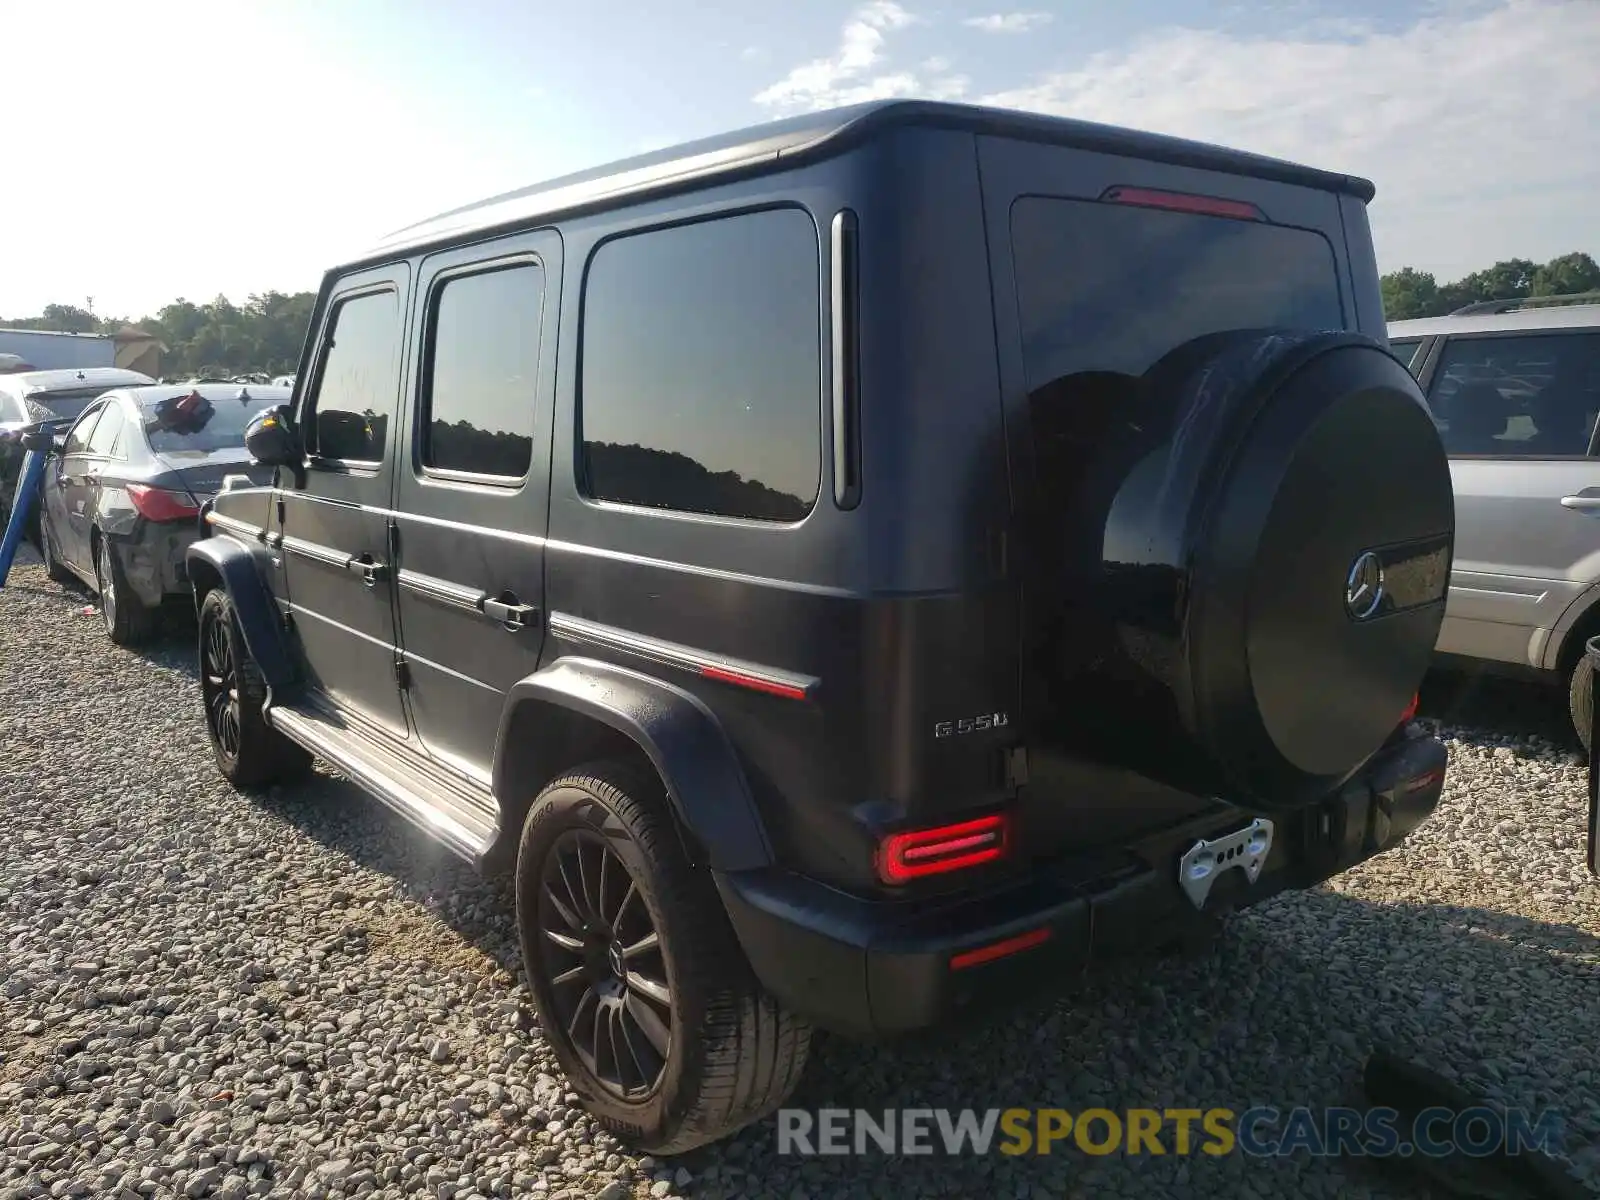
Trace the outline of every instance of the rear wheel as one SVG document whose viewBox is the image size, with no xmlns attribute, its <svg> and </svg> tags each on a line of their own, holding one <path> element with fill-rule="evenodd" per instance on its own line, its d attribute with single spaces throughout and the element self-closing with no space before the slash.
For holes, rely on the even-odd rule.
<svg viewBox="0 0 1600 1200">
<path fill-rule="evenodd" d="M 1577 735 L 1586 752 L 1591 748 L 1593 709 L 1594 671 L 1587 654 L 1583 652 L 1574 665 L 1569 677 L 1569 712 Z"/>
<path fill-rule="evenodd" d="M 516 892 L 523 961 L 543 1029 L 575 1091 L 598 1122 L 638 1148 L 674 1155 L 717 1140 L 776 1109 L 797 1085 L 807 1056 L 811 1030 L 764 991 L 739 948 L 712 882 L 687 861 L 657 781 L 618 765 L 602 763 L 581 768 L 552 782 L 536 799 L 525 822 L 518 855 Z"/>
<path fill-rule="evenodd" d="M 249 788 L 293 780 L 307 773 L 312 764 L 311 754 L 267 725 L 262 711 L 268 689 L 245 644 L 231 600 L 222 589 L 212 589 L 202 601 L 199 622 L 200 679 L 208 732 L 220 773 L 236 787 Z"/>
<path fill-rule="evenodd" d="M 145 606 L 129 585 L 113 545 L 103 534 L 94 539 L 94 562 L 97 588 L 103 620 L 110 639 L 118 646 L 136 646 L 149 637 L 155 622 L 155 613 Z"/>
</svg>

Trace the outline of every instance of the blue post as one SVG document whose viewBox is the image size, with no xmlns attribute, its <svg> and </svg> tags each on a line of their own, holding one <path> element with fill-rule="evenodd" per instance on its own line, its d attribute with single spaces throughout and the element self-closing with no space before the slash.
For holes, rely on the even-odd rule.
<svg viewBox="0 0 1600 1200">
<path fill-rule="evenodd" d="M 0 547 L 0 588 L 4 587 L 17 549 L 21 542 L 29 513 L 36 500 L 48 453 L 30 450 L 25 454 L 20 477 L 13 495 L 13 505 Z"/>
</svg>

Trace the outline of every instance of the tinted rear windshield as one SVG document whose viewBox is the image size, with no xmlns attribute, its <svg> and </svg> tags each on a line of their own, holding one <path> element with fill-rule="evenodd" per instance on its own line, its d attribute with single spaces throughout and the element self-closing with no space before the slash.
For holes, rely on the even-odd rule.
<svg viewBox="0 0 1600 1200">
<path fill-rule="evenodd" d="M 58 420 L 76 419 L 94 399 L 112 389 L 112 385 L 98 387 L 45 392 L 41 391 L 30 392 L 27 396 L 28 403 L 46 414 L 43 419 Z"/>
<path fill-rule="evenodd" d="M 283 402 L 280 398 L 250 398 L 242 401 L 236 398 L 209 400 L 188 412 L 178 405 L 182 396 L 144 405 L 144 431 L 151 450 L 159 454 L 182 453 L 206 454 L 221 450 L 243 447 L 245 426 L 258 412 Z"/>
<path fill-rule="evenodd" d="M 1170 351 L 1195 337 L 1227 330 L 1268 326 L 1344 329 L 1336 260 L 1329 242 L 1319 233 L 1256 222 L 1091 201 L 1023 196 L 1012 206 L 1011 231 L 1026 371 L 1030 390 L 1084 371 L 1141 375 Z"/>
</svg>

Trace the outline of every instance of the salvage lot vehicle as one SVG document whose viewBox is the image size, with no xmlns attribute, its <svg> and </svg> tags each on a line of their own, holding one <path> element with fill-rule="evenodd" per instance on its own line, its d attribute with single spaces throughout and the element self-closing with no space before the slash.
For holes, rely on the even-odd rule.
<svg viewBox="0 0 1600 1200">
<path fill-rule="evenodd" d="M 163 601 L 189 595 L 185 550 L 197 535 L 200 505 L 217 492 L 231 473 L 262 484 L 272 475 L 251 462 L 242 437 L 249 418 L 288 399 L 285 389 L 226 385 L 188 389 L 158 386 L 118 389 L 99 397 L 60 437 L 60 447 L 47 465 L 42 483 L 44 506 L 39 543 L 46 570 L 58 582 L 78 578 L 96 590 L 108 636 L 119 645 L 134 645 L 147 637 Z"/>
<path fill-rule="evenodd" d="M 87 368 L 24 372 L 0 377 L 0 529 L 8 517 L 21 466 L 22 452 L 20 436 L 23 429 L 36 423 L 70 420 L 79 415 L 90 402 L 111 388 L 155 383 L 149 376 L 118 368 Z M 27 534 L 38 543 L 38 508 L 30 516 Z"/>
<path fill-rule="evenodd" d="M 1317 882 L 1396 843 L 1437 805 L 1445 748 L 1406 723 L 1439 630 L 1454 530 L 1448 463 L 1415 381 L 1387 350 L 1362 180 L 1197 144 L 1057 119 L 904 101 L 796 118 L 505 195 L 404 230 L 325 276 L 291 405 L 256 418 L 246 442 L 275 484 L 224 492 L 204 507 L 209 534 L 190 547 L 207 727 L 221 773 L 241 787 L 293 777 L 318 754 L 474 864 L 514 870 L 524 965 L 545 1034 L 590 1113 L 634 1144 L 671 1154 L 717 1139 L 778 1106 L 802 1073 L 812 1027 L 880 1037 L 954 1020 L 1105 955 L 1162 948 L 1211 933 L 1226 910 Z"/>
<path fill-rule="evenodd" d="M 1457 511 L 1457 552 L 1438 648 L 1441 664 L 1490 670 L 1551 684 L 1565 690 L 1575 732 L 1589 746 L 1594 675 L 1583 647 L 1600 629 L 1600 446 L 1594 441 L 1600 409 L 1600 294 L 1475 304 L 1444 317 L 1394 322 L 1390 339 L 1422 383 L 1450 457 Z"/>
</svg>

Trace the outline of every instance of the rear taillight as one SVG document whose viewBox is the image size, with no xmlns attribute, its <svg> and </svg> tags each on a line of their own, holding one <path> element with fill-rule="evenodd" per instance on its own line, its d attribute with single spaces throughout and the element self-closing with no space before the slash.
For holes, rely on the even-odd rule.
<svg viewBox="0 0 1600 1200">
<path fill-rule="evenodd" d="M 1419 693 L 1413 696 L 1407 707 L 1401 715 L 1400 724 L 1405 725 L 1415 718 L 1419 707 L 1420 697 Z"/>
<path fill-rule="evenodd" d="M 938 827 L 892 834 L 883 839 L 877 855 L 877 871 L 886 884 L 897 885 L 922 877 L 962 870 L 997 860 L 1005 854 L 1008 847 L 1008 825 L 1005 816 L 997 814 Z"/>
<path fill-rule="evenodd" d="M 152 522 L 167 522 L 194 519 L 200 510 L 189 495 L 143 484 L 128 484 L 126 490 L 134 507 L 141 517 Z"/>
<path fill-rule="evenodd" d="M 1101 201 L 1242 220 L 1265 221 L 1265 214 L 1252 203 L 1223 198 L 1125 186 L 1111 187 L 1100 197 Z"/>
</svg>

